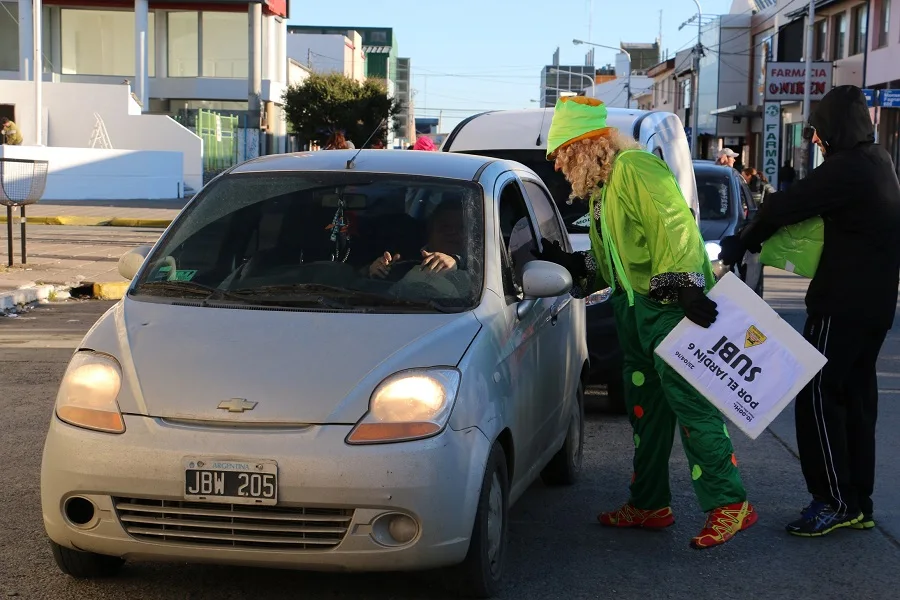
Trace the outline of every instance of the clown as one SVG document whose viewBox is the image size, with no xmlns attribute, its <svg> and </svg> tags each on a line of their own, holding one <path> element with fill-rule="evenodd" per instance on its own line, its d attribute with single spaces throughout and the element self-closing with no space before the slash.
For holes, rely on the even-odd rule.
<svg viewBox="0 0 900 600">
<path fill-rule="evenodd" d="M 717 318 L 716 304 L 705 295 L 715 281 L 699 229 L 671 171 L 663 161 L 606 125 L 607 109 L 600 101 L 584 97 L 567 97 L 557 103 L 548 137 L 548 157 L 572 185 L 572 198 L 589 198 L 591 251 L 567 254 L 556 242 L 545 241 L 540 257 L 568 268 L 576 284 L 573 294 L 581 298 L 607 286 L 614 289 L 611 299 L 624 358 L 625 396 L 634 436 L 634 470 L 628 502 L 620 508 L 597 516 L 602 525 L 617 527 L 665 528 L 673 524 L 668 467 L 676 426 L 681 435 L 697 498 L 708 516 L 703 530 L 690 542 L 695 549 L 721 545 L 756 522 L 758 516 L 748 501 L 722 414 L 653 351 L 684 317 L 706 328 Z"/>
</svg>

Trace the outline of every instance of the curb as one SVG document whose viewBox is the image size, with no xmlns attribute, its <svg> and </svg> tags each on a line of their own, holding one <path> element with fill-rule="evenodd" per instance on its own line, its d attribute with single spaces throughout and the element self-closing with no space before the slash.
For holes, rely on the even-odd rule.
<svg viewBox="0 0 900 600">
<path fill-rule="evenodd" d="M 110 300 L 117 301 L 122 299 L 131 284 L 130 280 L 121 282 L 104 282 L 92 284 L 92 298 L 100 300 Z"/>
<path fill-rule="evenodd" d="M 170 225 L 173 219 L 151 219 L 116 217 L 91 217 L 69 216 L 26 217 L 27 224 L 40 225 L 83 226 L 102 226 L 119 227 L 165 229 Z M 7 220 L 6 216 L 0 216 L 0 224 L 5 224 Z M 14 217 L 14 222 L 18 223 L 20 219 Z"/>
</svg>

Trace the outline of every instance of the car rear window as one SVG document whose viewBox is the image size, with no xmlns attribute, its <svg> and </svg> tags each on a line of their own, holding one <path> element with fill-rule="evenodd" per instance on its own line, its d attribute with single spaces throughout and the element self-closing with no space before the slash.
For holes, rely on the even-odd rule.
<svg viewBox="0 0 900 600">
<path fill-rule="evenodd" d="M 732 214 L 732 207 L 731 188 L 729 176 L 714 172 L 706 172 L 698 169 L 695 174 L 698 190 L 700 209 L 700 220 L 728 220 Z"/>
</svg>

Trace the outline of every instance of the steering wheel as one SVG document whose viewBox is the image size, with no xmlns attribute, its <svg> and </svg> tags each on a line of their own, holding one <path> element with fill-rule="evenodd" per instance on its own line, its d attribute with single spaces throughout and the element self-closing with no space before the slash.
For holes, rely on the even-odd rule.
<svg viewBox="0 0 900 600">
<path fill-rule="evenodd" d="M 382 280 L 394 282 L 397 282 L 404 278 L 411 270 L 422 263 L 422 259 L 405 259 L 394 262 L 390 265 L 390 269 L 387 276 Z"/>
</svg>

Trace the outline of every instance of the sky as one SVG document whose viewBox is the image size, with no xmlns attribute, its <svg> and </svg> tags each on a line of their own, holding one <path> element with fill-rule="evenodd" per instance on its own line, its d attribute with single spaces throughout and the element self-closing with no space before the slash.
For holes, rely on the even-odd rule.
<svg viewBox="0 0 900 600">
<path fill-rule="evenodd" d="M 692 46 L 696 39 L 696 25 L 686 26 L 679 32 L 679 26 L 698 12 L 693 0 L 469 0 L 438 1 L 434 0 L 345 0 L 337 2 L 310 2 L 306 0 L 291 0 L 291 25 L 392 27 L 400 56 L 410 58 L 416 117 L 441 117 L 441 132 L 449 132 L 462 118 L 486 110 L 536 108 L 540 95 L 540 73 L 543 66 L 551 63 L 554 52 L 559 47 L 561 64 L 583 64 L 588 47 L 573 45 L 572 40 L 577 38 L 611 46 L 624 42 L 653 42 L 660 34 L 660 10 L 662 14 L 662 48 L 672 57 L 678 50 Z M 699 0 L 704 14 L 728 14 L 732 0 Z M 616 51 L 596 48 L 595 66 L 614 64 Z"/>
</svg>

